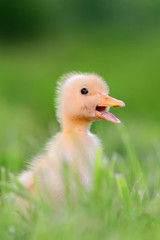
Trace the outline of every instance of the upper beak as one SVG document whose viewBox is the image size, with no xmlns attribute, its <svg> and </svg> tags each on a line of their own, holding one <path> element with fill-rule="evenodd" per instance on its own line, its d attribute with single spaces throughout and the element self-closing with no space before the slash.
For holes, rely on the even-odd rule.
<svg viewBox="0 0 160 240">
<path fill-rule="evenodd" d="M 125 103 L 123 101 L 119 100 L 116 99 L 106 95 L 100 95 L 100 103 L 97 105 L 101 107 L 103 106 L 106 107 L 124 107 L 125 105 Z"/>
</svg>

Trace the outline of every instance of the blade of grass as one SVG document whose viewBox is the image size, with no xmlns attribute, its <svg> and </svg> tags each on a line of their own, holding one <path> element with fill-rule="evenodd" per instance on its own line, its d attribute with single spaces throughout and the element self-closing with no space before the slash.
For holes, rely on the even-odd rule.
<svg viewBox="0 0 160 240">
<path fill-rule="evenodd" d="M 123 175 L 121 174 L 116 174 L 116 176 L 115 176 L 119 192 L 121 200 L 123 204 L 125 210 L 128 216 L 129 215 L 130 215 L 132 207 L 132 203 L 131 198 L 129 192 L 128 186 L 126 181 Z"/>
<path fill-rule="evenodd" d="M 4 183 L 6 182 L 7 176 L 5 167 L 1 167 L 0 171 L 1 175 L 1 182 L 5 182 Z M 3 201 L 5 197 L 6 193 L 6 188 L 5 184 L 4 185 L 1 185 L 1 200 L 3 205 L 5 202 L 6 201 Z"/>
<path fill-rule="evenodd" d="M 98 148 L 96 149 L 95 162 L 94 168 L 93 183 L 93 191 L 96 196 L 99 196 L 100 194 L 102 182 L 102 165 L 101 150 L 102 149 Z"/>
<path fill-rule="evenodd" d="M 118 129 L 122 138 L 123 142 L 125 146 L 128 157 L 129 160 L 135 177 L 138 182 L 139 187 L 143 189 L 147 190 L 145 178 L 143 172 L 138 158 L 134 148 L 132 144 L 128 133 L 127 130 L 124 125 L 120 124 L 122 125 L 118 127 Z"/>
</svg>

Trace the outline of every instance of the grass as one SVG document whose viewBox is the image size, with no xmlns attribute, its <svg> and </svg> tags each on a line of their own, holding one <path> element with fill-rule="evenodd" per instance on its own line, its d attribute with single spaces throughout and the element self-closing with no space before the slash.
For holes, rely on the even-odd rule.
<svg viewBox="0 0 160 240">
<path fill-rule="evenodd" d="M 79 188 L 76 202 L 73 201 L 68 190 L 66 192 L 66 204 L 58 211 L 54 211 L 40 198 L 35 199 L 30 196 L 23 187 L 19 184 L 14 176 L 9 177 L 9 172 L 1 167 L 1 202 L 0 235 L 1 239 L 77 239 L 98 239 L 102 238 L 109 239 L 151 239 L 159 239 L 160 230 L 159 229 L 160 220 L 159 215 L 160 211 L 159 206 L 159 190 L 160 178 L 156 187 L 154 185 L 154 192 L 149 186 L 154 184 L 150 180 L 150 176 L 157 173 L 152 168 L 146 172 L 138 165 L 141 170 L 140 175 L 135 174 L 135 168 L 138 160 L 134 152 L 133 156 L 133 146 L 124 145 L 127 152 L 127 157 L 123 159 L 122 167 L 127 164 L 130 157 L 134 158 L 135 162 L 135 167 L 131 164 L 128 170 L 131 176 L 130 183 L 127 180 L 127 175 L 125 171 L 121 172 L 121 170 L 117 171 L 121 160 L 118 156 L 112 158 L 107 166 L 102 165 L 100 149 L 97 149 L 95 164 L 95 169 L 93 179 L 93 187 L 89 193 Z M 35 209 L 35 213 L 31 213 L 30 220 L 25 220 L 21 214 L 18 216 L 11 202 L 5 200 L 7 194 L 11 192 L 24 197 L 32 203 Z M 16 186 L 16 188 L 7 181 L 10 177 Z M 141 173 L 145 176 L 146 180 L 145 185 Z"/>
<path fill-rule="evenodd" d="M 126 39 L 126 35 L 115 37 L 113 33 L 107 36 L 81 36 L 76 39 L 66 38 L 66 42 L 54 41 L 52 47 L 44 46 L 31 47 L 27 49 L 23 47 L 7 50 L 3 49 L 0 59 L 0 77 L 1 81 L 0 96 L 0 107 L 1 111 L 0 124 L 0 197 L 1 201 L 0 208 L 0 239 L 62 239 L 96 239 L 111 239 L 115 240 L 126 239 L 159 239 L 160 231 L 159 225 L 160 221 L 160 153 L 159 120 L 160 114 L 158 110 L 159 104 L 159 63 L 160 50 L 159 43 L 160 36 L 157 32 L 150 35 L 136 35 Z M 100 121 L 93 124 L 92 130 L 102 141 L 104 153 L 107 159 L 104 167 L 101 161 L 101 152 L 97 149 L 93 182 L 93 187 L 90 192 L 86 192 L 79 185 L 76 202 L 72 201 L 69 190 L 66 185 L 66 194 L 67 202 L 60 211 L 53 211 L 41 198 L 33 199 L 17 181 L 16 177 L 25 167 L 32 157 L 41 151 L 46 141 L 59 130 L 53 110 L 52 98 L 55 93 L 55 87 L 56 79 L 62 74 L 71 70 L 94 71 L 106 78 L 111 90 L 111 96 L 124 100 L 127 108 L 112 110 L 124 123 L 118 127 L 113 124 Z M 36 211 L 31 216 L 29 221 L 25 220 L 21 215 L 17 213 L 11 201 L 6 200 L 6 195 L 13 193 L 26 197 L 33 205 Z M 102 38 L 101 44 L 96 43 Z M 13 181 L 17 188 L 11 184 Z"/>
</svg>

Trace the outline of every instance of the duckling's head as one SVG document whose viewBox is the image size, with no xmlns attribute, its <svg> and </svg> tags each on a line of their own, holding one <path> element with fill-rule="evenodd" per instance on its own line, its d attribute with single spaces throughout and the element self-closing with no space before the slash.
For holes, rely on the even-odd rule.
<svg viewBox="0 0 160 240">
<path fill-rule="evenodd" d="M 71 73 L 62 77 L 59 83 L 58 90 L 58 96 L 56 104 L 58 118 L 61 124 L 64 125 L 69 122 L 76 123 L 88 123 L 95 120 L 100 119 L 104 119 L 116 123 L 120 123 L 120 120 L 118 119 L 112 114 L 108 112 L 109 107 L 123 107 L 126 105 L 121 101 L 117 100 L 108 96 L 109 90 L 108 86 L 103 79 L 99 76 L 95 74 L 91 73 Z"/>
</svg>

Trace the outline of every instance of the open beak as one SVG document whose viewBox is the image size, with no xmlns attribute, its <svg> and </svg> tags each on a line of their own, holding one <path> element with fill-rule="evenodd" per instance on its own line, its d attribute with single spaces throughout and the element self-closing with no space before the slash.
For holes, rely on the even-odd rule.
<svg viewBox="0 0 160 240">
<path fill-rule="evenodd" d="M 100 102 L 97 106 L 96 109 L 95 114 L 97 118 L 104 119 L 114 123 L 120 123 L 120 120 L 117 118 L 112 114 L 106 111 L 106 108 L 109 107 L 124 107 L 125 105 L 125 103 L 124 102 L 111 97 L 106 95 L 100 95 Z"/>
</svg>

